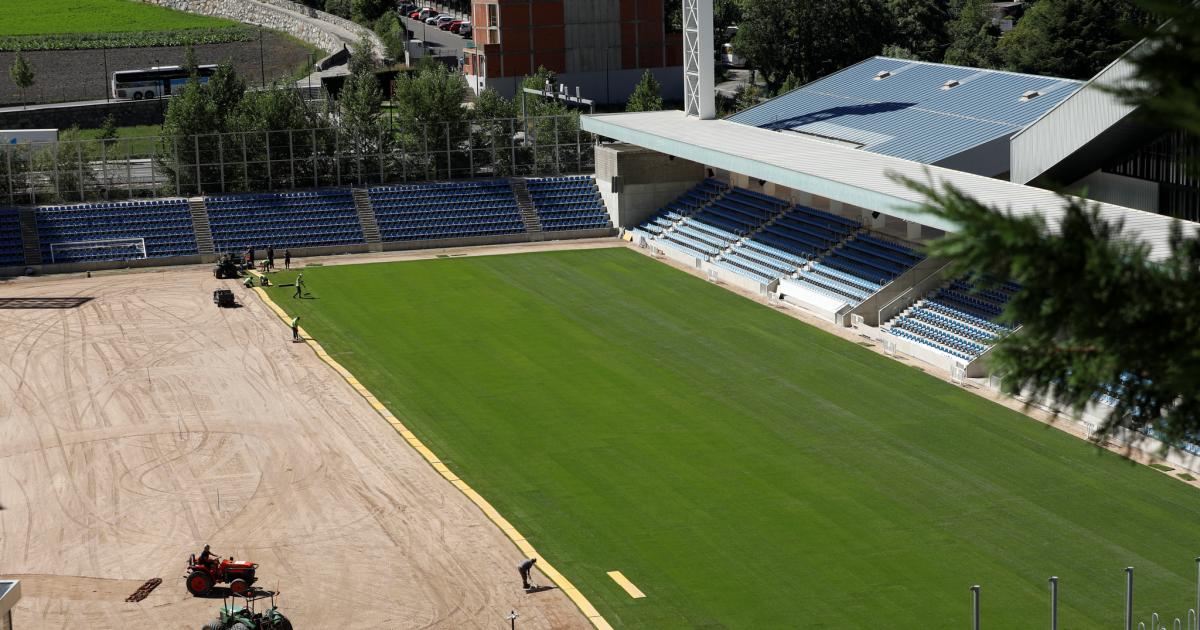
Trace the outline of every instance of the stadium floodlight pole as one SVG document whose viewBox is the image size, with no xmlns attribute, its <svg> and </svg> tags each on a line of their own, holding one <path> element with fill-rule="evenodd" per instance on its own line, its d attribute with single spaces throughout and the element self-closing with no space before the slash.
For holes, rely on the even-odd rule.
<svg viewBox="0 0 1200 630">
<path fill-rule="evenodd" d="M 1133 575 L 1134 567 L 1125 567 L 1126 579 L 1126 596 L 1125 619 L 1125 630 L 1133 630 Z"/>
<path fill-rule="evenodd" d="M 686 116 L 707 120 L 715 118 L 715 83 L 713 17 L 713 0 L 682 0 L 683 57 L 685 110 Z"/>
<path fill-rule="evenodd" d="M 1058 626 L 1058 582 L 1059 578 L 1056 575 L 1049 578 L 1051 594 L 1051 630 L 1057 630 Z"/>
<path fill-rule="evenodd" d="M 972 594 L 972 630 L 980 630 L 980 585 L 974 585 L 970 587 Z"/>
</svg>

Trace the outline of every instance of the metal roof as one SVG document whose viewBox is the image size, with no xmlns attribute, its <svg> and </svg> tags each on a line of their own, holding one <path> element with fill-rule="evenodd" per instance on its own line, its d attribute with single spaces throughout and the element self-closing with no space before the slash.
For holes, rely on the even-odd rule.
<svg viewBox="0 0 1200 630">
<path fill-rule="evenodd" d="M 933 164 L 996 139 L 1016 133 L 1076 91 L 1083 84 L 1079 81 L 882 57 L 874 57 L 728 118 L 732 122 L 775 130 L 789 130 L 855 142 L 867 151 Z M 1033 99 L 1022 99 L 1027 92 L 1039 92 Z M 945 90 L 945 86 L 955 80 L 958 84 Z M 880 79 L 875 78 L 885 72 L 890 74 Z"/>
<path fill-rule="evenodd" d="M 1011 155 L 1011 181 L 1026 183 L 1045 173 L 1084 147 L 1090 142 L 1125 119 L 1137 108 L 1112 92 L 1116 88 L 1132 88 L 1140 86 L 1134 56 L 1149 50 L 1149 40 L 1141 40 L 1070 96 L 1046 111 L 1043 115 L 1013 136 L 1010 147 Z"/>
<path fill-rule="evenodd" d="M 582 117 L 582 128 L 595 134 L 788 187 L 943 230 L 958 231 L 958 225 L 919 211 L 923 196 L 890 178 L 891 173 L 933 182 L 936 189 L 951 184 L 982 201 L 1018 216 L 1042 215 L 1053 231 L 1064 214 L 1062 198 L 1051 191 L 884 155 L 878 155 L 798 135 L 748 127 L 726 120 L 697 120 L 677 111 L 658 112 L 607 114 Z M 1151 257 L 1157 261 L 1169 255 L 1169 237 L 1174 218 L 1100 202 L 1105 217 L 1124 221 L 1126 238 L 1142 240 L 1151 246 Z M 1182 221 L 1186 233 L 1199 233 L 1200 224 Z"/>
</svg>

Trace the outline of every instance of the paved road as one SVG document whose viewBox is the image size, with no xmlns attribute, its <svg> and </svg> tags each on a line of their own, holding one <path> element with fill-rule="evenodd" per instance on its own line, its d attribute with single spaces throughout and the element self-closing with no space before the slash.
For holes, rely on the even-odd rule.
<svg viewBox="0 0 1200 630">
<path fill-rule="evenodd" d="M 405 18 L 401 18 L 405 25 L 413 34 L 414 38 L 427 42 L 427 46 L 449 49 L 453 49 L 461 57 L 460 52 L 468 41 L 455 34 L 445 31 L 433 26 L 427 26 L 422 22 Z"/>
</svg>

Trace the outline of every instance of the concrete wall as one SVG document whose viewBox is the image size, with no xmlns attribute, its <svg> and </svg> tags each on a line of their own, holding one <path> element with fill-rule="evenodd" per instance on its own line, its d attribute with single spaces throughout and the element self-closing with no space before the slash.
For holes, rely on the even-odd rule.
<svg viewBox="0 0 1200 630">
<path fill-rule="evenodd" d="M 703 165 L 679 158 L 671 159 L 666 155 L 632 145 L 620 144 L 596 145 L 595 152 L 596 180 L 614 226 L 628 228 L 640 224 L 665 205 L 702 180 L 706 174 Z"/>
<path fill-rule="evenodd" d="M 399 251 L 488 245 L 608 237 L 615 236 L 616 231 L 611 228 L 554 232 L 525 233 L 487 237 L 479 237 L 393 242 L 382 243 L 382 251 Z M 219 256 L 212 254 L 136 260 L 35 265 L 29 266 L 39 275 L 121 269 L 130 269 L 215 263 Z M 373 245 L 363 244 L 344 245 L 300 248 L 291 248 L 292 256 L 297 258 L 319 256 L 368 253 Z M 0 267 L 0 277 L 13 277 L 25 274 L 26 266 Z M 281 249 L 276 260 L 282 260 Z"/>
<path fill-rule="evenodd" d="M 585 2 L 563 2 L 566 74 L 603 71 L 610 68 L 621 68 L 621 2 L 585 1 Z"/>
<path fill-rule="evenodd" d="M 851 311 L 851 315 L 858 315 L 862 317 L 865 324 L 871 326 L 880 326 L 881 320 L 885 322 L 924 295 L 947 280 L 941 272 L 949 263 L 944 259 L 926 258 L 912 268 L 902 274 L 870 296 Z"/>
<path fill-rule="evenodd" d="M 1010 141 L 1009 136 L 1003 136 L 936 163 L 939 166 L 989 177 L 1007 176 L 1010 169 Z"/>
<path fill-rule="evenodd" d="M 13 129 L 48 128 L 65 129 L 76 123 L 82 128 L 99 128 L 107 115 L 112 114 L 119 126 L 148 125 L 162 125 L 168 101 L 161 99 L 143 101 L 116 101 L 91 105 L 64 104 L 49 106 L 40 106 L 35 109 L 22 110 L 18 108 L 9 108 L 0 112 L 0 128 Z"/>
<path fill-rule="evenodd" d="M 1081 191 L 1086 188 L 1086 198 L 1127 207 L 1158 213 L 1160 200 L 1158 183 L 1120 175 L 1096 171 L 1071 185 L 1068 190 Z"/>
<path fill-rule="evenodd" d="M 331 53 L 340 50 L 344 45 L 352 49 L 364 33 L 372 40 L 376 56 L 380 56 L 384 49 L 381 40 L 369 30 L 343 18 L 287 0 L 141 0 L 144 2 L 182 11 L 232 19 L 284 32 Z"/>
</svg>

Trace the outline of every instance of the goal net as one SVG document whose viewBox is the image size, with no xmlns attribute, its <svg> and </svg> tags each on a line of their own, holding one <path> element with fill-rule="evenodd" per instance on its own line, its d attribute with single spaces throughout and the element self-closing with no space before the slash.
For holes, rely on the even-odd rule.
<svg viewBox="0 0 1200 630">
<path fill-rule="evenodd" d="M 51 263 L 85 262 L 94 261 L 115 261 L 139 259 L 143 259 L 147 257 L 144 238 L 129 238 L 125 239 L 107 239 L 54 243 L 50 244 Z"/>
</svg>

